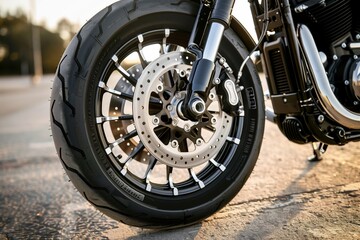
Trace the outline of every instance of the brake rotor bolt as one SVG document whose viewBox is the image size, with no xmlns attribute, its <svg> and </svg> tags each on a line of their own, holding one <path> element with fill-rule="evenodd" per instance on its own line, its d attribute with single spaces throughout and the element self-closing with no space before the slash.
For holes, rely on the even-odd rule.
<svg viewBox="0 0 360 240">
<path fill-rule="evenodd" d="M 159 123 L 159 118 L 155 117 L 154 117 L 152 121 L 152 122 L 154 125 L 158 125 Z"/>
<path fill-rule="evenodd" d="M 212 102 L 215 98 L 215 94 L 214 93 L 210 93 L 209 96 L 209 98 Z"/>
<path fill-rule="evenodd" d="M 214 117 L 212 117 L 211 120 L 211 124 L 214 125 L 217 123 L 217 119 Z"/>
<path fill-rule="evenodd" d="M 346 43 L 342 43 L 341 46 L 341 47 L 345 49 L 347 46 L 347 44 Z"/>
<path fill-rule="evenodd" d="M 358 57 L 359 56 L 355 55 L 353 57 L 354 60 L 358 59 Z"/>
<path fill-rule="evenodd" d="M 345 85 L 349 85 L 351 83 L 347 80 L 345 80 L 344 83 Z"/>
<path fill-rule="evenodd" d="M 358 101 L 354 101 L 353 104 L 355 106 L 356 106 L 360 103 Z"/>
<path fill-rule="evenodd" d="M 186 132 L 190 132 L 190 126 L 187 124 L 184 125 L 184 129 Z"/>
<path fill-rule="evenodd" d="M 337 55 L 333 55 L 333 60 L 336 60 L 334 61 L 338 60 L 338 56 Z"/>
<path fill-rule="evenodd" d="M 185 77 L 186 76 L 186 72 L 183 70 L 182 69 L 179 73 L 180 77 Z"/>
<path fill-rule="evenodd" d="M 200 138 L 199 137 L 196 141 L 196 145 L 199 146 L 201 146 L 203 142 L 204 141 Z"/>
<path fill-rule="evenodd" d="M 159 84 L 157 87 L 158 92 L 162 92 L 164 89 L 162 84 Z"/>
<path fill-rule="evenodd" d="M 176 148 L 178 147 L 178 141 L 177 140 L 173 140 L 172 142 L 171 140 L 171 147 Z"/>
</svg>

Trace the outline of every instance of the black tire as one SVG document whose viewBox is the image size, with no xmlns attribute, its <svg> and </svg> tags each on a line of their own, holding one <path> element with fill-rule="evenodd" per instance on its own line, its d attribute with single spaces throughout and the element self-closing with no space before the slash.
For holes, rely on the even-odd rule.
<svg viewBox="0 0 360 240">
<path fill-rule="evenodd" d="M 132 86 L 128 81 L 123 83 L 129 96 L 111 95 L 100 82 L 112 78 L 112 72 L 116 68 L 114 55 L 121 60 L 139 47 L 139 33 L 144 37 L 144 45 L 159 42 L 163 29 L 171 29 L 171 34 L 167 41 L 178 47 L 186 45 L 198 8 L 198 2 L 169 0 L 153 1 L 142 0 L 138 1 L 123 0 L 115 3 L 95 15 L 80 31 L 71 42 L 63 56 L 57 70 L 51 97 L 51 118 L 53 137 L 59 157 L 67 174 L 80 193 L 97 209 L 114 219 L 130 225 L 149 228 L 164 228 L 187 225 L 202 220 L 225 206 L 240 190 L 248 178 L 256 162 L 260 149 L 264 128 L 264 110 L 262 92 L 259 79 L 254 66 L 249 62 L 245 68 L 241 82 L 243 89 L 240 96 L 243 102 L 244 115 L 232 118 L 228 126 L 229 131 L 224 144 L 218 148 L 218 153 L 211 160 L 201 164 L 201 169 L 196 171 L 193 167 L 177 169 L 175 163 L 171 167 L 164 164 L 170 161 L 171 156 L 164 156 L 165 160 L 156 160 L 139 141 L 140 130 L 128 129 L 133 122 L 123 110 L 116 112 L 115 116 L 123 115 L 123 119 L 115 121 L 99 117 L 107 108 L 118 111 L 118 107 L 113 109 L 114 102 L 124 109 L 126 104 L 135 102 L 131 95 L 139 86 Z M 220 54 L 225 58 L 232 69 L 237 72 L 243 59 L 247 56 L 248 52 L 233 30 L 228 29 L 220 48 Z M 165 179 L 169 181 L 143 179 L 134 171 L 125 167 L 125 163 L 145 166 L 149 170 L 151 164 L 157 164 L 156 168 L 166 168 Z M 195 177 L 189 173 L 188 178 L 172 182 L 172 170 L 182 171 L 194 172 Z M 123 133 L 121 141 L 112 145 L 108 137 L 117 130 Z M 120 155 L 114 153 L 117 147 L 129 156 L 120 159 Z M 147 155 L 142 164 L 137 158 L 139 152 Z M 136 71 L 143 75 L 142 67 L 138 65 L 138 70 L 133 70 L 134 78 L 138 78 Z M 138 140 L 120 142 L 125 139 L 129 140 L 134 137 Z M 138 160 L 128 163 L 124 158 Z M 118 83 L 113 89 L 120 90 Z M 109 100 L 105 101 L 105 95 L 109 95 Z"/>
</svg>

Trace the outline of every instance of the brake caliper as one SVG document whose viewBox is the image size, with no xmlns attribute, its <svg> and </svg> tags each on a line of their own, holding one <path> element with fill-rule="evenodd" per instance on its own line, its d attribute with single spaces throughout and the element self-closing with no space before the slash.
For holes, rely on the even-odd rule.
<svg viewBox="0 0 360 240">
<path fill-rule="evenodd" d="M 236 80 L 233 74 L 232 70 L 224 58 L 220 58 L 216 63 L 216 67 L 214 77 L 214 84 L 216 84 L 217 92 L 221 97 L 222 106 L 222 110 L 232 116 L 239 116 L 239 111 L 241 104 L 240 97 L 239 99 L 240 87 L 236 87 Z M 226 71 L 221 71 L 223 69 Z"/>
</svg>

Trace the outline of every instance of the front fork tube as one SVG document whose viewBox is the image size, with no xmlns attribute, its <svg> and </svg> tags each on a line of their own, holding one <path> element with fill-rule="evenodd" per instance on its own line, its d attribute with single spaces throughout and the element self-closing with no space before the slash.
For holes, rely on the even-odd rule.
<svg viewBox="0 0 360 240">
<path fill-rule="evenodd" d="M 229 26 L 232 8 L 234 4 L 234 0 L 224 0 L 222 1 L 216 1 L 213 7 L 208 23 L 208 34 L 201 40 L 204 44 L 203 50 L 196 44 L 190 42 L 188 49 L 190 51 L 196 55 L 196 60 L 193 65 L 189 80 L 186 97 L 185 97 L 182 109 L 183 115 L 189 119 L 195 121 L 199 119 L 205 111 L 205 104 L 210 89 L 209 88 L 211 80 L 212 79 L 215 66 L 215 62 L 220 45 L 225 29 Z M 198 26 L 194 26 L 194 29 L 198 29 Z"/>
</svg>

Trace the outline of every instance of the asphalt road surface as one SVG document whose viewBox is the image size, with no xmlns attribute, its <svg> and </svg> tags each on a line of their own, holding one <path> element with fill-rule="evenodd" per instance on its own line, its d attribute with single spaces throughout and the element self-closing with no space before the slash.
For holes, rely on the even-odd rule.
<svg viewBox="0 0 360 240">
<path fill-rule="evenodd" d="M 49 128 L 49 112 L 50 80 L 53 76 L 46 76 L 38 86 L 32 86 L 28 78 L 14 79 L 0 79 L 0 240 L 5 239 L 360 239 L 360 143 L 354 143 L 341 147 L 330 147 L 322 162 L 309 162 L 305 159 L 312 153 L 310 145 L 295 145 L 282 136 L 274 124 L 267 123 L 262 151 L 254 171 L 244 188 L 230 204 L 222 210 L 199 224 L 179 229 L 164 231 L 147 230 L 123 225 L 101 214 L 85 201 L 68 180 L 56 155 Z"/>
</svg>

